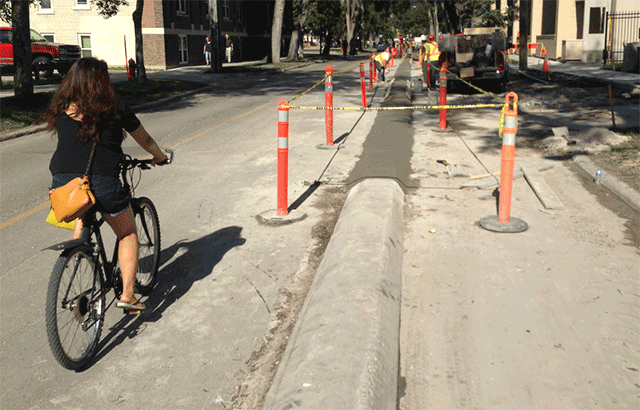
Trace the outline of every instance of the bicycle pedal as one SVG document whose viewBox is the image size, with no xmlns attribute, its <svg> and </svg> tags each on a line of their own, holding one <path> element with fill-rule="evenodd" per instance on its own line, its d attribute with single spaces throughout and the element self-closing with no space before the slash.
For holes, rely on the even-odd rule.
<svg viewBox="0 0 640 410">
<path fill-rule="evenodd" d="M 143 312 L 140 310 L 126 310 L 126 309 L 122 312 L 126 315 L 137 315 Z"/>
</svg>

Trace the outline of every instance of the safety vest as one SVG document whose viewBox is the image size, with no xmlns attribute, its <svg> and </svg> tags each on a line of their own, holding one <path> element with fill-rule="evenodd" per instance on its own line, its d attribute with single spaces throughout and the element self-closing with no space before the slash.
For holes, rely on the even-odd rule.
<svg viewBox="0 0 640 410">
<path fill-rule="evenodd" d="M 440 51 L 438 46 L 436 42 L 434 41 L 435 42 L 426 43 L 424 46 L 425 51 L 424 54 L 424 61 L 427 61 L 427 57 L 430 61 L 438 61 L 440 56 Z"/>
<path fill-rule="evenodd" d="M 376 54 L 375 59 L 382 65 L 384 65 L 386 61 L 388 61 L 390 58 L 390 54 L 387 52 L 384 52 Z"/>
</svg>

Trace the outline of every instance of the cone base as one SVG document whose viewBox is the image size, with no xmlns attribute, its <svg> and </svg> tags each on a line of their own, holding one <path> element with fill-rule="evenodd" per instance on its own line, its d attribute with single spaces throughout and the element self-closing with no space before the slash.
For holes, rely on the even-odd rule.
<svg viewBox="0 0 640 410">
<path fill-rule="evenodd" d="M 519 233 L 524 231 L 528 229 L 527 223 L 520 219 L 512 217 L 508 218 L 510 219 L 508 223 L 503 223 L 498 221 L 498 216 L 494 215 L 491 215 L 484 218 L 479 221 L 480 226 L 485 229 L 490 231 L 502 233 Z"/>
<path fill-rule="evenodd" d="M 257 216 L 258 221 L 264 224 L 271 225 L 281 225 L 288 224 L 300 221 L 306 218 L 307 214 L 297 210 L 293 210 L 286 215 L 282 216 L 277 215 L 277 210 L 273 209 L 262 213 Z"/>
</svg>

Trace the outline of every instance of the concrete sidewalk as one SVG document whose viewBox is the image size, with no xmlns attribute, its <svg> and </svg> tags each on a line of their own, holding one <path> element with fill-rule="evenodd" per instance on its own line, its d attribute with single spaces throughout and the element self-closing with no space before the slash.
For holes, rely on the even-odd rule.
<svg viewBox="0 0 640 410">
<path fill-rule="evenodd" d="M 541 169 L 537 182 L 524 178 L 514 179 L 510 215 L 526 221 L 528 230 L 512 234 L 489 232 L 478 225 L 481 218 L 498 213 L 495 195 L 500 176 L 470 180 L 469 176 L 489 175 L 501 168 L 501 142 L 497 135 L 500 110 L 448 111 L 452 133 L 433 132 L 438 120 L 432 113 L 414 112 L 415 142 L 411 165 L 420 187 L 406 196 L 400 349 L 399 409 L 458 408 L 638 408 L 638 365 L 640 361 L 640 301 L 636 296 L 640 290 L 638 245 L 625 227 L 639 214 L 621 204 L 618 212 L 605 207 L 608 189 L 594 185 L 589 175 L 574 172 L 564 161 L 529 150 L 516 150 L 515 168 Z M 533 188 L 541 182 L 558 200 L 561 206 L 545 207 Z M 444 159 L 463 172 L 452 177 L 438 160 Z M 413 104 L 431 104 L 434 100 L 420 94 Z M 471 182 L 484 187 L 460 189 Z M 519 121 L 528 121 L 527 114 L 520 114 Z M 455 96 L 447 101 L 455 105 Z"/>
</svg>

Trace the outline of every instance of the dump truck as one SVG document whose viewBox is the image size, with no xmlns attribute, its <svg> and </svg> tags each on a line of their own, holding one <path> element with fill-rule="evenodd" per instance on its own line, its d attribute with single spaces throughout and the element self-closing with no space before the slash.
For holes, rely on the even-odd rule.
<svg viewBox="0 0 640 410">
<path fill-rule="evenodd" d="M 448 88 L 461 79 L 487 90 L 491 89 L 503 92 L 506 88 L 509 67 L 507 50 L 511 45 L 507 43 L 506 35 L 501 28 L 466 28 L 463 33 L 455 35 L 447 34 L 441 34 L 436 38 L 441 54 L 438 63 L 439 68 L 445 63 L 450 74 L 447 74 L 447 82 Z"/>
</svg>

